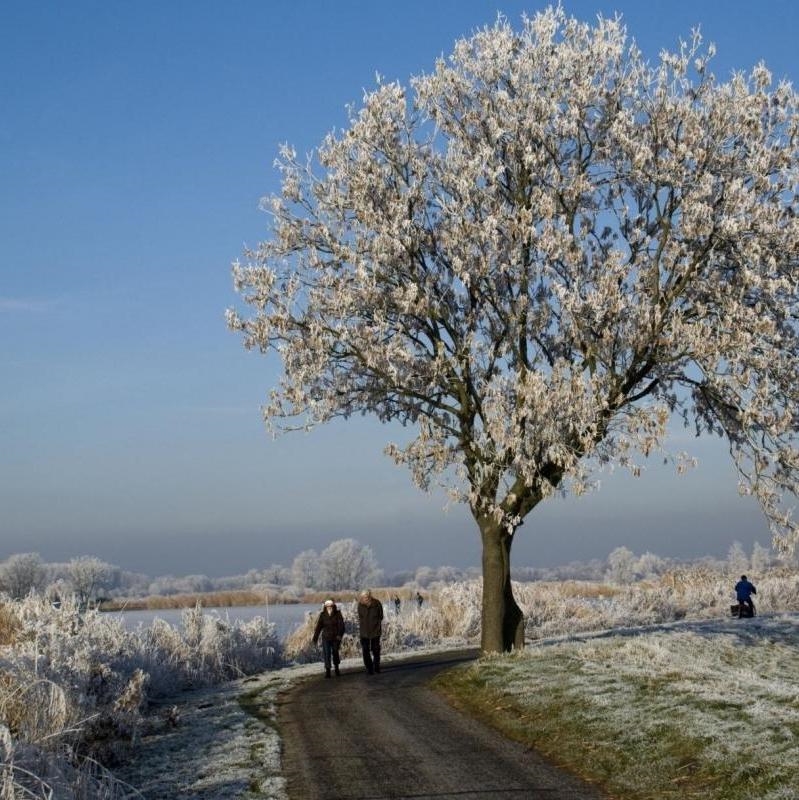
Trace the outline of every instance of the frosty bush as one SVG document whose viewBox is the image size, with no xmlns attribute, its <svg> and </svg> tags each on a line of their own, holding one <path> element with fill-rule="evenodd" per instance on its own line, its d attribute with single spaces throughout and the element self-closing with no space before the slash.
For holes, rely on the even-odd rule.
<svg viewBox="0 0 799 800">
<path fill-rule="evenodd" d="M 163 697 L 179 691 L 213 685 L 228 680 L 274 667 L 280 663 L 281 651 L 275 632 L 275 626 L 259 616 L 246 622 L 205 614 L 199 605 L 182 613 L 182 627 L 177 629 L 157 617 L 149 627 L 138 632 L 142 647 L 140 655 L 144 670 L 150 675 L 150 696 Z"/>
<path fill-rule="evenodd" d="M 131 795 L 128 788 L 118 786 L 104 770 L 128 758 L 140 732 L 143 710 L 150 699 L 169 696 L 180 690 L 206 686 L 274 667 L 281 657 L 274 627 L 259 617 L 247 622 L 232 622 L 203 614 L 201 607 L 185 612 L 181 631 L 157 619 L 150 628 L 127 631 L 119 620 L 94 612 L 81 613 L 75 600 L 65 600 L 58 610 L 42 598 L 32 596 L 0 606 L 0 632 L 4 646 L 0 652 L 0 728 L 4 733 L 1 797 L 117 798 Z"/>
<path fill-rule="evenodd" d="M 136 789 L 119 780 L 108 770 L 92 759 L 86 757 L 77 763 L 70 748 L 60 745 L 49 750 L 14 741 L 8 728 L 0 724 L 0 796 L 5 800 L 40 798 L 44 800 L 131 800 L 143 797 Z"/>
<path fill-rule="evenodd" d="M 622 587 L 612 585 L 568 583 L 540 583 L 522 584 L 514 588 L 526 617 L 526 634 L 529 639 L 597 630 L 669 622 L 687 617 L 698 618 L 729 615 L 730 604 L 735 600 L 733 586 L 738 577 L 727 569 L 698 566 L 670 573 L 655 581 L 645 581 Z M 758 591 L 755 600 L 759 613 L 799 610 L 799 575 L 794 571 L 771 570 L 769 574 L 755 579 Z"/>
</svg>

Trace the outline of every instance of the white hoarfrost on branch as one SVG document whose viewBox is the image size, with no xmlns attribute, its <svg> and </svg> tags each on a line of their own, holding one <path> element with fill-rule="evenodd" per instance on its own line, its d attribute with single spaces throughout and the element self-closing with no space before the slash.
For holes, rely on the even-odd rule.
<svg viewBox="0 0 799 800">
<path fill-rule="evenodd" d="M 791 548 L 797 535 L 788 510 L 797 479 L 798 307 L 797 98 L 789 83 L 776 83 L 762 64 L 720 83 L 709 69 L 713 48 L 704 48 L 698 33 L 651 65 L 629 41 L 620 19 L 600 19 L 592 27 L 551 8 L 513 28 L 503 19 L 456 44 L 453 54 L 406 87 L 380 83 L 352 113 L 348 129 L 327 136 L 317 151 L 301 162 L 288 146 L 281 151 L 282 194 L 263 202 L 272 220 L 271 236 L 233 267 L 235 285 L 251 312 L 229 312 L 228 321 L 249 347 L 280 354 L 283 376 L 263 413 L 278 428 L 304 427 L 357 412 L 416 426 L 419 434 L 405 447 L 390 446 L 392 458 L 407 465 L 422 488 L 437 478 L 468 503 L 484 538 L 484 572 L 495 567 L 506 576 L 511 534 L 535 505 L 555 491 L 583 491 L 598 467 L 620 465 L 637 473 L 641 458 L 664 449 L 670 419 L 680 420 L 698 434 L 726 435 L 744 488 L 759 499 L 780 545 Z M 484 607 L 484 627 L 505 615 L 513 597 L 504 579 L 497 608 Z M 494 578 L 486 574 L 486 593 L 495 596 Z"/>
</svg>

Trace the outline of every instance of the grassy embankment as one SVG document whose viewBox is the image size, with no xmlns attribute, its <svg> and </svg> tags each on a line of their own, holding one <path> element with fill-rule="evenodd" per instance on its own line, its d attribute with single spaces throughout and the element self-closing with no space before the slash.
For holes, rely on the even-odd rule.
<svg viewBox="0 0 799 800">
<path fill-rule="evenodd" d="M 484 719 L 507 735 L 539 751 L 554 762 L 625 800 L 662 800 L 666 798 L 714 800 L 797 800 L 799 789 L 799 618 L 786 619 L 724 620 L 633 635 L 621 634 L 536 645 L 517 655 L 488 658 L 440 677 L 436 685 L 454 704 Z"/>
</svg>

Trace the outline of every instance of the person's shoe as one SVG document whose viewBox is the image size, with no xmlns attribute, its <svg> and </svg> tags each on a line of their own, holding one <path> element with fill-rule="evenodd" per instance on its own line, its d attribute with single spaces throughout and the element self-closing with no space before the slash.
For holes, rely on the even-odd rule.
<svg viewBox="0 0 799 800">
<path fill-rule="evenodd" d="M 326 670 L 325 674 L 325 678 L 331 678 L 331 672 L 330 670 Z"/>
<path fill-rule="evenodd" d="M 335 666 L 335 674 L 337 677 L 340 676 L 340 671 L 338 666 Z"/>
</svg>

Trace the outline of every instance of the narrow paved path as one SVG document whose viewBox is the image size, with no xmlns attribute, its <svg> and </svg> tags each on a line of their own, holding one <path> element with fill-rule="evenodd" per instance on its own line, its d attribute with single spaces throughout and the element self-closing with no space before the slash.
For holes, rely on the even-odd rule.
<svg viewBox="0 0 799 800">
<path fill-rule="evenodd" d="M 438 672 L 475 656 L 475 652 L 460 652 L 385 664 L 382 673 L 371 676 L 362 671 L 343 671 L 340 678 L 324 679 L 323 674 L 298 684 L 281 697 L 278 718 L 284 751 L 284 770 L 290 800 L 535 800 L 600 800 L 605 797 L 597 789 L 552 766 L 540 756 L 453 709 L 425 684 Z"/>
</svg>

